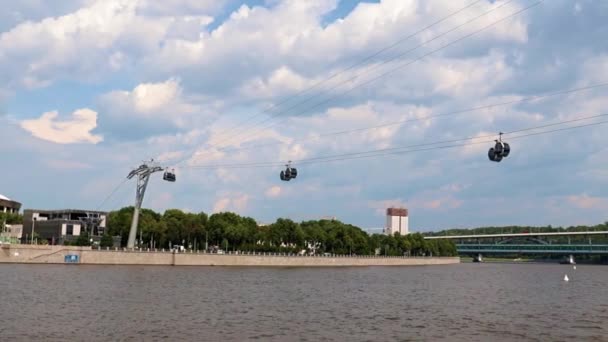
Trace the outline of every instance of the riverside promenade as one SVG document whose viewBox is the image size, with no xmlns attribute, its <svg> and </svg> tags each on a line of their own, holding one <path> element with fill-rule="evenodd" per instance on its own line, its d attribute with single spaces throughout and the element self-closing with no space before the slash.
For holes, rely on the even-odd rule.
<svg viewBox="0 0 608 342">
<path fill-rule="evenodd" d="M 93 265 L 137 265 L 212 266 L 305 267 L 343 267 L 366 266 L 411 266 L 460 264 L 460 257 L 395 257 L 373 256 L 343 256 L 339 255 L 323 256 L 304 256 L 275 253 L 241 253 L 215 254 L 192 251 L 187 251 L 178 253 L 164 250 L 151 251 L 147 249 L 138 250 L 112 249 L 93 249 L 89 247 L 19 245 L 0 245 L 0 263 L 41 264 L 70 264 Z"/>
</svg>

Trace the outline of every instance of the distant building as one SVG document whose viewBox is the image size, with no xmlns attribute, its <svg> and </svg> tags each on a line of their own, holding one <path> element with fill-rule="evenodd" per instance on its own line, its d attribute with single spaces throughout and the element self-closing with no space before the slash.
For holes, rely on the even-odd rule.
<svg viewBox="0 0 608 342">
<path fill-rule="evenodd" d="M 0 194 L 0 212 L 7 213 L 15 213 L 15 214 L 19 212 L 21 207 L 21 203 L 12 200 L 7 197 Z"/>
<path fill-rule="evenodd" d="M 405 235 L 409 234 L 409 221 L 408 210 L 404 208 L 388 208 L 386 212 L 386 223 L 385 234 L 389 235 L 393 235 L 398 232 L 401 235 Z"/>
<path fill-rule="evenodd" d="M 10 243 L 17 244 L 21 240 L 23 227 L 19 224 L 6 224 L 0 234 L 0 243 Z"/>
<path fill-rule="evenodd" d="M 63 210 L 43 210 L 27 209 L 24 210 L 22 238 L 27 239 L 33 230 L 34 234 L 38 234 L 39 238 L 46 239 L 51 243 L 60 244 L 64 241 L 70 241 L 87 232 L 93 237 L 99 237 L 105 233 L 108 213 L 97 211 L 69 209 Z"/>
<path fill-rule="evenodd" d="M 337 217 L 335 216 L 323 216 L 319 219 L 321 220 L 336 221 L 337 219 Z"/>
</svg>

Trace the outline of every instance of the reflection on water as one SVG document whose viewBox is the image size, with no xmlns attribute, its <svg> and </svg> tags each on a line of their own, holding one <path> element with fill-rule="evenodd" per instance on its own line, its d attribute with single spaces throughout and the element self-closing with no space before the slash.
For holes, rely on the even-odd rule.
<svg viewBox="0 0 608 342">
<path fill-rule="evenodd" d="M 528 340 L 549 341 L 608 341 L 608 266 L 580 266 L 575 270 L 569 265 L 464 264 L 449 266 L 342 268 L 256 268 L 21 265 L 0 265 L 0 288 L 1 292 L 0 335 L 3 341 L 21 340 L 70 341 L 160 340 L 227 341 L 257 340 L 268 341 L 391 341 L 395 340 L 496 341 Z M 571 282 L 562 281 L 567 272 Z"/>
</svg>

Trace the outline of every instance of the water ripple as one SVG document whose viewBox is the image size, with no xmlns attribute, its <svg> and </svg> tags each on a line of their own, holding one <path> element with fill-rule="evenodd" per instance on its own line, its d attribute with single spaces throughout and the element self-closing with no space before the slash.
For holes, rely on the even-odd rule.
<svg viewBox="0 0 608 342">
<path fill-rule="evenodd" d="M 562 281 L 566 267 L 558 265 L 464 264 L 463 265 L 401 268 L 289 268 L 153 267 L 25 265 L 0 265 L 0 288 L 2 292 L 2 309 L 0 313 L 0 336 L 7 341 L 156 341 L 169 340 L 192 341 L 421 341 L 608 341 L 608 293 L 605 286 L 608 281 L 608 267 L 580 266 L 568 284 Z"/>
</svg>

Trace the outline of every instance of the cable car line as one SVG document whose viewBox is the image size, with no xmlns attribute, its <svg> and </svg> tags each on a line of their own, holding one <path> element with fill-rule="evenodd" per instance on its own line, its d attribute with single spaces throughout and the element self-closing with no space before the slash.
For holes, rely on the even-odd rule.
<svg viewBox="0 0 608 342">
<path fill-rule="evenodd" d="M 448 140 L 405 146 L 376 150 L 304 159 L 297 162 L 301 164 L 313 164 L 337 161 L 394 155 L 416 152 L 484 144 L 491 140 L 483 141 L 414 149 L 411 148 L 453 143 L 477 139 L 484 139 L 494 137 L 494 135 L 486 135 L 480 136 Z M 205 165 L 188 167 L 191 169 L 206 169 L 210 170 L 223 168 L 228 169 L 261 168 L 281 166 L 281 163 L 267 162 L 259 162 L 255 163 L 230 164 L 218 165 Z M 535 130 L 607 116 L 608 114 L 599 114 L 591 116 L 581 117 L 564 121 L 509 131 L 501 135 L 510 135 Z M 555 129 L 547 131 L 536 132 L 510 137 L 511 140 L 519 139 L 532 136 L 541 135 L 599 125 L 608 123 L 608 121 L 601 121 L 592 123 Z M 111 197 L 129 180 L 124 178 L 100 204 L 96 210 L 100 210 Z M 171 180 L 166 179 L 164 174 L 163 179 L 170 181 L 175 181 L 175 177 Z M 287 167 L 290 168 L 291 160 Z M 295 174 L 297 177 L 297 169 Z"/>
<path fill-rule="evenodd" d="M 476 0 L 462 8 L 453 12 L 448 15 L 417 31 L 401 38 L 389 45 L 381 49 L 359 61 L 339 71 L 335 72 L 328 77 L 302 90 L 295 93 L 259 112 L 251 116 L 230 129 L 220 133 L 220 136 L 227 134 L 246 123 L 252 119 L 266 113 L 275 108 L 279 107 L 283 104 L 288 102 L 302 95 L 307 93 L 323 84 L 324 84 L 340 75 L 361 65 L 363 65 L 367 62 L 387 51 L 390 50 L 404 42 L 433 27 L 485 0 Z"/>
<path fill-rule="evenodd" d="M 369 84 L 389 75 L 397 70 L 401 69 L 455 44 L 488 29 L 489 28 L 526 11 L 542 3 L 545 0 L 540 0 L 530 5 L 523 8 L 476 30 L 459 38 L 441 46 L 405 63 L 400 64 L 374 77 L 352 87 L 342 92 L 332 96 L 299 113 L 288 118 L 301 115 L 309 111 L 320 107 L 328 103 L 361 87 Z M 512 1 L 512 0 L 492 9 L 474 18 L 443 33 L 417 46 L 416 49 L 469 23 Z M 210 145 L 209 148 L 218 146 L 220 142 L 231 141 L 238 136 L 238 134 L 231 137 L 227 140 L 223 140 Z M 285 121 L 284 118 L 260 129 L 266 129 L 276 125 Z M 384 61 L 382 64 L 384 64 L 402 56 L 412 51 L 411 49 L 395 57 L 391 60 Z M 254 128 L 261 123 L 251 126 Z M 187 159 L 180 160 L 179 164 Z M 260 132 L 258 128 L 254 133 Z M 245 138 L 251 137 L 248 134 Z"/>
<path fill-rule="evenodd" d="M 369 151 L 362 155 L 345 154 L 326 157 L 322 160 L 315 160 L 311 159 L 298 161 L 301 164 L 318 164 L 339 161 L 378 157 L 390 155 L 398 155 L 416 152 L 445 149 L 483 144 L 490 142 L 489 140 L 448 145 L 435 146 L 416 149 L 410 149 L 414 146 L 432 145 L 476 139 L 482 139 L 490 137 L 490 135 L 457 139 L 431 143 L 414 145 L 397 148 L 377 150 L 375 154 L 371 154 Z M 194 167 L 190 167 L 190 169 L 210 170 L 219 169 L 239 169 L 262 168 L 276 167 L 278 163 L 263 163 L 259 163 L 216 165 L 210 165 Z M 523 138 L 554 133 L 607 124 L 608 120 L 605 120 L 586 124 L 559 128 L 546 131 L 527 133 L 510 137 L 511 140 L 521 139 Z M 507 135 L 545 128 L 599 117 L 608 116 L 608 114 L 597 115 L 585 117 L 549 124 L 515 130 L 501 134 Z M 107 196 L 97 208 L 98 211 L 128 180 L 125 179 L 115 187 L 113 191 Z M 287 166 L 290 169 L 291 160 Z M 295 176 L 297 176 L 297 170 L 295 170 Z M 410 148 L 409 150 L 402 150 L 406 148 Z"/>
<path fill-rule="evenodd" d="M 129 179 L 123 179 L 110 193 L 107 197 L 105 197 L 101 203 L 97 206 L 96 210 L 99 211 L 106 203 L 128 180 Z"/>
<path fill-rule="evenodd" d="M 494 138 L 496 134 L 479 136 L 454 139 L 411 145 L 394 147 L 360 152 L 354 152 L 341 154 L 337 156 L 350 156 L 373 153 L 419 147 L 430 146 L 434 145 L 479 139 L 490 138 Z M 526 128 L 510 131 L 503 134 L 507 135 L 550 127 L 576 122 L 602 117 L 608 116 L 608 114 L 600 114 L 598 115 L 588 116 L 559 122 Z M 336 155 L 331 155 L 329 156 L 323 156 L 298 160 L 297 163 L 308 163 L 312 161 L 321 160 L 334 157 Z M 253 166 L 261 164 L 277 166 L 277 163 L 269 162 L 256 162 L 258 163 L 240 164 L 236 165 L 249 165 Z M 222 165 L 214 165 L 214 167 L 222 167 Z M 196 166 L 191 167 L 192 168 L 200 168 Z M 205 165 L 199 166 L 204 168 Z M 232 164 L 224 164 L 228 166 Z"/>
<path fill-rule="evenodd" d="M 317 141 L 323 138 L 328 137 L 372 130 L 382 128 L 408 123 L 449 116 L 477 111 L 513 104 L 526 102 L 555 96 L 574 93 L 593 89 L 601 87 L 608 86 L 608 82 L 584 87 L 565 90 L 540 95 L 536 95 L 520 99 L 480 106 L 449 112 L 433 115 L 408 119 L 386 123 L 374 126 L 339 131 L 326 133 L 310 138 L 304 139 L 299 139 L 288 143 L 282 142 L 276 142 L 246 146 L 243 147 L 221 148 L 217 151 L 224 152 L 246 150 L 263 147 L 282 145 L 290 145 L 296 142 Z"/>
<path fill-rule="evenodd" d="M 311 164 L 320 163 L 337 160 L 343 160 L 365 158 L 385 155 L 390 154 L 397 154 L 446 148 L 446 146 L 432 146 L 434 145 L 449 144 L 457 142 L 481 139 L 491 139 L 478 142 L 472 142 L 463 144 L 447 145 L 447 147 L 452 147 L 482 144 L 494 141 L 496 134 L 447 140 L 404 146 L 358 152 L 354 152 L 303 159 L 294 161 L 300 164 Z M 245 163 L 225 164 L 203 165 L 187 167 L 187 169 L 209 169 L 232 168 L 240 168 L 275 167 L 282 164 L 275 162 L 257 162 L 253 163 Z M 588 120 L 608 116 L 608 113 L 576 118 L 559 122 L 524 128 L 510 131 L 503 133 L 503 135 L 512 135 L 525 132 Z M 510 137 L 511 140 L 518 139 L 525 137 L 553 133 L 573 129 L 593 126 L 603 124 L 608 121 L 601 121 L 592 123 L 539 132 L 534 132 Z M 426 148 L 412 149 L 418 147 L 424 147 L 431 146 Z"/>
<path fill-rule="evenodd" d="M 522 135 L 509 138 L 512 140 L 528 137 L 547 134 L 571 130 L 573 129 L 584 128 L 588 127 L 597 126 L 608 123 L 608 119 L 603 121 L 598 121 L 598 122 L 573 126 L 546 131 L 529 133 Z"/>
<path fill-rule="evenodd" d="M 484 144 L 489 142 L 493 142 L 493 140 L 486 140 L 488 141 L 473 142 L 460 144 L 446 145 L 422 149 L 411 150 L 391 152 L 373 155 L 369 155 L 332 159 L 324 160 L 320 162 L 299 162 L 302 164 L 312 164 L 329 162 L 358 159 L 391 155 L 397 155 L 415 152 L 435 150 L 467 146 Z M 576 129 L 607 124 L 608 120 L 593 123 L 574 126 L 557 129 L 546 131 L 530 133 L 510 138 L 511 140 L 520 139 L 533 136 L 549 134 Z"/>
</svg>

